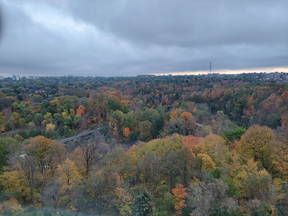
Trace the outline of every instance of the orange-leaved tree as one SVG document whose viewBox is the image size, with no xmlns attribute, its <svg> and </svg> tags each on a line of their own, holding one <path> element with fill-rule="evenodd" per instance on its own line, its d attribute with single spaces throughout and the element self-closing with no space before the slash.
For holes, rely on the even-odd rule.
<svg viewBox="0 0 288 216">
<path fill-rule="evenodd" d="M 187 121 L 192 119 L 193 117 L 191 113 L 189 112 L 183 112 L 182 114 L 181 112 L 181 117 L 186 120 L 187 120 Z"/>
<path fill-rule="evenodd" d="M 85 107 L 81 105 L 77 108 L 76 112 L 76 116 L 77 115 L 81 116 L 85 114 Z"/>
<path fill-rule="evenodd" d="M 188 194 L 186 191 L 186 189 L 182 184 L 178 184 L 172 189 L 172 193 L 174 197 L 175 201 L 174 207 L 176 211 L 176 215 L 182 215 L 182 211 L 185 206 L 185 199 L 187 198 Z"/>
<path fill-rule="evenodd" d="M 131 133 L 131 130 L 127 127 L 126 126 L 123 130 L 123 134 L 125 137 L 129 137 Z"/>
</svg>

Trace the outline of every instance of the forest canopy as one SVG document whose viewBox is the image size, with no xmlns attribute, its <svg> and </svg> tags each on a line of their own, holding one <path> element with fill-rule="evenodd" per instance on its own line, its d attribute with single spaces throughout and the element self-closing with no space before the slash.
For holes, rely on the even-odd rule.
<svg viewBox="0 0 288 216">
<path fill-rule="evenodd" d="M 187 216 L 283 216 L 288 215 L 288 83 L 283 81 L 286 74 L 269 74 L 216 75 L 186 76 L 151 76 L 112 78 L 87 77 L 0 78 L 0 215 L 71 215 L 170 216 L 180 215 Z"/>
</svg>

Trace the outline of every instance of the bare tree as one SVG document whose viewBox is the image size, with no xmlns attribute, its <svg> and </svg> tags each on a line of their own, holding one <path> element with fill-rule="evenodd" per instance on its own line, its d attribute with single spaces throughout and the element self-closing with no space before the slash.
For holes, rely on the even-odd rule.
<svg viewBox="0 0 288 216">
<path fill-rule="evenodd" d="M 84 168 L 84 173 L 85 177 L 88 177 L 91 170 L 95 163 L 102 159 L 106 154 L 108 151 L 108 145 L 106 144 L 107 143 L 94 141 L 95 142 L 90 142 L 87 144 L 81 147 L 81 151 Z"/>
<path fill-rule="evenodd" d="M 35 158 L 33 156 L 29 155 L 22 155 L 20 161 L 20 165 L 24 175 L 25 179 L 26 182 L 30 190 L 30 198 L 32 203 L 34 203 L 35 199 L 34 198 L 34 194 L 37 182 L 36 178 L 37 166 L 37 162 Z"/>
</svg>

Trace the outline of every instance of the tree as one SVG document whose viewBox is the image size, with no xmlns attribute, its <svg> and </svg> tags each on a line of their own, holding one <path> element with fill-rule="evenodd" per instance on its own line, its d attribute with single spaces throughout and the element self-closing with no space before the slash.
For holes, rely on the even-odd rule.
<svg viewBox="0 0 288 216">
<path fill-rule="evenodd" d="M 155 211 L 153 211 L 154 215 L 161 216 L 174 216 L 175 214 L 174 202 L 174 198 L 170 191 L 168 186 L 167 186 L 165 181 L 162 181 L 158 186 L 155 191 L 156 193 L 156 197 L 154 202 L 155 204 Z"/>
<path fill-rule="evenodd" d="M 3 132 L 5 132 L 6 128 L 6 120 L 5 116 L 1 111 L 0 114 L 0 130 L 1 134 Z"/>
<path fill-rule="evenodd" d="M 152 214 L 152 207 L 150 195 L 147 192 L 143 191 L 139 191 L 135 194 L 134 198 L 133 215 L 138 216 L 148 216 Z"/>
<path fill-rule="evenodd" d="M 83 116 L 85 113 L 85 107 L 81 105 L 77 108 L 76 113 L 76 115 Z"/>
<path fill-rule="evenodd" d="M 148 120 L 144 121 L 143 121 L 139 123 L 139 136 L 141 140 L 148 140 L 152 138 L 152 132 L 151 134 L 152 130 L 151 132 L 152 128 L 152 123 Z"/>
<path fill-rule="evenodd" d="M 191 113 L 189 112 L 183 112 L 182 114 L 181 112 L 181 117 L 185 119 L 187 121 L 191 120 L 193 117 Z"/>
<path fill-rule="evenodd" d="M 191 113 L 187 112 L 183 112 L 179 118 L 171 118 L 169 121 L 167 127 L 166 125 L 166 130 L 168 134 L 179 133 L 179 134 L 188 135 L 194 134 L 196 126 L 195 120 Z"/>
<path fill-rule="evenodd" d="M 81 177 L 82 179 L 81 175 L 73 161 L 69 160 L 71 159 L 67 159 L 60 165 L 59 165 L 56 172 L 57 172 L 57 178 L 60 184 L 61 190 L 63 192 L 65 192 L 71 190 L 73 186 L 74 186 L 80 183 Z"/>
<path fill-rule="evenodd" d="M 241 138 L 240 143 L 240 150 L 241 154 L 247 158 L 253 159 L 254 160 L 260 163 L 263 167 L 267 169 L 271 169 L 272 167 L 272 149 L 274 141 L 273 135 L 273 131 L 269 128 L 264 126 L 265 127 L 263 127 L 257 125 L 250 127 Z"/>
<path fill-rule="evenodd" d="M 46 131 L 54 131 L 56 127 L 56 125 L 51 123 L 48 123 L 46 126 Z"/>
<path fill-rule="evenodd" d="M 131 130 L 129 128 L 125 127 L 123 130 L 123 134 L 125 137 L 129 137 L 131 133 Z"/>
<path fill-rule="evenodd" d="M 288 114 L 286 113 L 287 114 L 283 114 L 281 117 L 281 127 L 285 129 L 288 129 Z"/>
<path fill-rule="evenodd" d="M 202 146 L 203 148 L 201 141 L 204 139 L 201 137 L 196 137 L 189 135 L 191 136 L 184 136 L 182 139 L 182 143 L 184 148 L 188 150 L 187 151 L 191 153 L 192 156 L 197 156 L 197 154 L 201 153 L 202 149 Z"/>
<path fill-rule="evenodd" d="M 114 193 L 118 185 L 118 180 L 119 174 L 109 171 L 101 170 L 92 175 L 87 178 L 83 179 L 80 185 L 76 187 L 71 196 L 72 203 L 76 208 L 82 212 L 86 213 L 89 215 L 117 215 L 115 205 L 112 201 L 118 197 Z"/>
<path fill-rule="evenodd" d="M 14 152 L 16 152 L 16 151 L 18 147 L 18 143 L 16 139 L 8 137 L 0 137 L 0 174 L 3 170 L 4 166 L 8 165 L 8 163 L 9 155 Z"/>
<path fill-rule="evenodd" d="M 21 209 L 22 211 L 22 207 L 19 203 L 18 200 L 14 197 L 13 197 L 1 204 L 0 209 L 0 214 L 3 215 L 16 215 L 20 214 Z"/>
<path fill-rule="evenodd" d="M 53 180 L 48 182 L 45 186 L 44 190 L 41 193 L 41 201 L 45 203 L 45 205 L 52 206 L 57 209 L 60 206 L 71 206 L 71 196 L 74 190 L 80 185 L 83 178 L 78 169 L 74 163 L 74 162 L 69 159 L 66 159 L 63 163 L 59 165 L 55 173 Z"/>
<path fill-rule="evenodd" d="M 160 156 L 164 156 L 171 151 L 173 152 L 174 151 L 181 150 L 182 148 L 182 144 L 181 142 L 182 136 L 175 134 L 176 135 L 169 136 L 159 139 L 155 139 L 148 142 L 143 145 L 136 147 L 136 155 L 138 159 L 141 157 L 145 156 L 148 153 L 154 152 L 156 155 Z"/>
<path fill-rule="evenodd" d="M 132 196 L 127 190 L 126 188 L 119 186 L 115 189 L 115 192 L 114 192 L 117 198 L 116 198 L 115 202 L 120 216 L 131 216 L 133 211 L 131 207 L 133 203 Z"/>
<path fill-rule="evenodd" d="M 232 176 L 235 184 L 240 190 L 240 194 L 241 198 L 248 199 L 256 199 L 261 200 L 265 202 L 269 202 L 273 201 L 273 194 L 272 185 L 271 183 L 272 179 L 269 173 L 264 169 L 259 169 L 257 165 L 257 163 L 252 160 L 248 160 L 247 164 L 241 165 L 237 166 L 239 167 L 234 167 L 234 173 Z"/>
<path fill-rule="evenodd" d="M 169 115 L 170 117 L 170 119 L 176 119 L 178 115 L 176 110 L 172 110 L 174 111 L 171 111 Z"/>
<path fill-rule="evenodd" d="M 89 118 L 90 116 L 90 121 L 94 121 L 98 123 L 105 122 L 107 119 L 107 113 L 108 115 L 107 108 L 107 99 L 104 95 L 100 94 L 91 94 L 88 100 L 88 104 L 87 111 Z"/>
<path fill-rule="evenodd" d="M 40 190 L 39 191 L 40 187 L 38 186 L 43 185 L 43 183 L 42 178 L 40 178 L 37 172 L 39 168 L 38 165 L 39 165 L 36 157 L 32 155 L 23 155 L 20 160 L 20 167 L 24 177 L 26 185 L 29 187 L 30 194 L 30 197 L 29 197 L 32 204 L 36 204 L 37 200 L 35 199 L 38 198 Z"/>
<path fill-rule="evenodd" d="M 234 210 L 237 209 L 237 201 L 232 198 L 228 196 L 228 185 L 220 179 L 211 179 L 209 180 L 195 181 L 191 183 L 188 189 L 187 205 L 191 212 L 191 216 L 204 216 L 208 215 L 215 216 L 241 216 L 239 215 L 231 213 L 236 211 Z M 220 211 L 222 213 L 223 210 L 226 214 L 215 214 Z"/>
<path fill-rule="evenodd" d="M 1 141 L 0 144 L 0 174 L 3 170 L 3 167 L 7 165 L 8 157 L 8 153 L 9 153 L 7 149 L 7 146 L 3 144 L 2 143 Z"/>
<path fill-rule="evenodd" d="M 225 139 L 231 142 L 233 142 L 240 139 L 242 135 L 246 132 L 246 129 L 244 128 L 239 127 L 229 130 L 225 130 L 222 135 Z"/>
<path fill-rule="evenodd" d="M 205 154 L 209 155 L 214 162 L 219 166 L 224 166 L 228 161 L 230 157 L 230 153 L 225 141 L 221 136 L 213 134 L 211 134 L 202 139 L 201 141 L 202 153 Z"/>
<path fill-rule="evenodd" d="M 95 163 L 102 159 L 108 151 L 108 147 L 106 143 L 95 141 L 97 142 L 91 142 L 84 145 L 75 149 L 72 160 L 74 159 L 76 164 L 81 168 L 79 169 L 83 169 L 83 174 L 85 178 L 88 178 L 91 170 Z"/>
<path fill-rule="evenodd" d="M 200 153 L 197 157 L 201 159 L 201 163 L 202 163 L 201 169 L 204 171 L 211 171 L 216 168 L 216 165 L 212 158 L 207 154 Z"/>
<path fill-rule="evenodd" d="M 273 158 L 273 168 L 275 172 L 276 176 L 280 177 L 286 180 L 287 182 L 288 178 L 288 147 L 286 143 L 277 142 L 274 148 L 275 155 Z"/>
<path fill-rule="evenodd" d="M 38 170 L 42 175 L 43 176 L 43 180 L 46 181 L 48 177 L 52 176 L 58 165 L 60 163 L 64 160 L 65 153 L 66 149 L 65 149 L 64 145 L 56 141 L 46 138 L 42 136 L 38 136 L 28 140 L 28 144 L 24 146 L 24 157 L 23 155 L 24 160 L 24 162 L 26 157 L 28 161 L 34 161 L 36 162 L 32 162 L 36 164 Z"/>
<path fill-rule="evenodd" d="M 187 198 L 188 194 L 186 191 L 186 189 L 182 184 L 178 184 L 172 189 L 172 193 L 175 199 L 175 207 L 176 215 L 182 215 L 182 211 L 185 206 L 185 199 Z"/>
<path fill-rule="evenodd" d="M 35 203 L 39 197 L 39 194 L 43 188 L 43 187 L 51 177 L 53 177 L 55 171 L 58 165 L 63 161 L 65 153 L 65 148 L 62 144 L 50 139 L 46 138 L 42 136 L 38 136 L 28 140 L 28 143 L 23 147 L 23 151 L 21 155 L 19 155 L 18 160 L 20 166 L 20 170 L 23 174 L 26 184 L 30 190 L 30 199 L 32 203 Z"/>
<path fill-rule="evenodd" d="M 12 197 L 13 196 L 22 201 L 31 201 L 31 192 L 26 180 L 25 179 L 24 173 L 20 170 L 14 170 L 12 171 L 7 171 L 0 175 L 0 186 L 2 195 L 10 196 Z"/>
<path fill-rule="evenodd" d="M 111 132 L 112 130 L 112 135 L 115 137 L 119 137 L 119 136 L 121 133 L 121 129 L 124 118 L 124 114 L 121 111 L 117 110 L 113 112 L 111 117 L 110 118 L 109 125 Z M 123 132 L 124 136 L 125 135 L 124 133 L 125 127 L 122 132 Z"/>
<path fill-rule="evenodd" d="M 127 113 L 128 112 L 128 108 L 123 104 L 119 101 L 118 100 L 114 100 L 110 99 L 109 101 L 108 99 L 108 107 L 112 110 L 114 111 L 119 110 L 123 112 L 123 113 Z"/>
</svg>

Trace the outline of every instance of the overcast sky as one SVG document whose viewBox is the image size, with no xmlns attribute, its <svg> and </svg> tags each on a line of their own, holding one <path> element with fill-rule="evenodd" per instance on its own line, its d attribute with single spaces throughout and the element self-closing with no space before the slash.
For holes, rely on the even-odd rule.
<svg viewBox="0 0 288 216">
<path fill-rule="evenodd" d="M 203 71 L 208 70 L 210 61 L 212 61 L 214 70 L 237 71 L 277 70 L 288 71 L 288 0 L 282 0 L 149 0 L 0 0 L 2 10 L 3 28 L 0 44 L 0 75 L 84 75 L 107 76 L 119 76 L 176 72 Z"/>
</svg>

